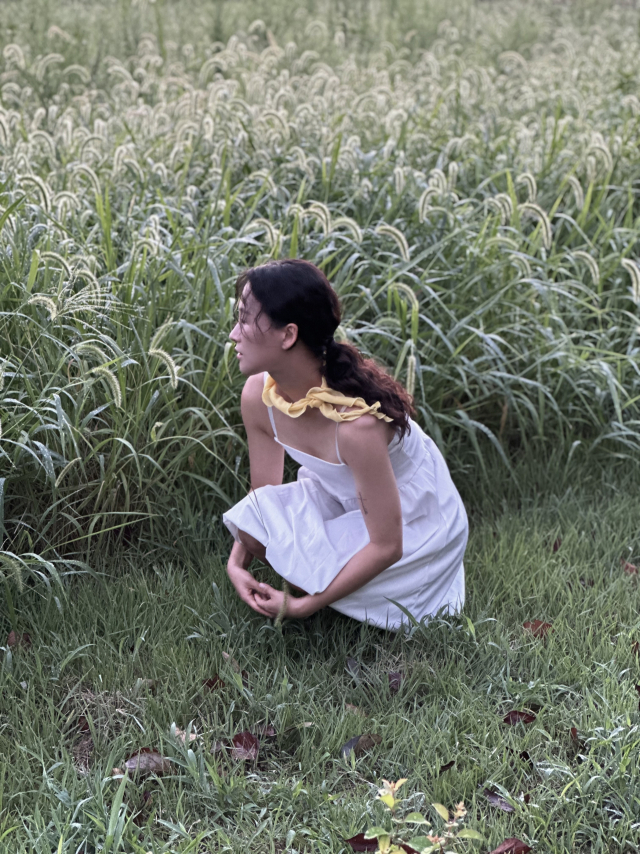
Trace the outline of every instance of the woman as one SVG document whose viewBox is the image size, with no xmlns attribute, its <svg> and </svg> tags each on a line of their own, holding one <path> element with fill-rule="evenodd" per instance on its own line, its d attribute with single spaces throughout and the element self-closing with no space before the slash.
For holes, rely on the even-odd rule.
<svg viewBox="0 0 640 854">
<path fill-rule="evenodd" d="M 231 332 L 241 372 L 248 377 L 240 400 L 250 456 L 251 492 L 222 516 L 235 539 L 228 564 L 228 574 L 241 599 L 257 612 L 270 618 L 305 617 L 326 606 L 361 621 L 394 630 L 408 620 L 400 605 L 418 620 L 443 608 L 455 612 L 464 603 L 464 554 L 468 532 L 467 515 L 439 449 L 412 418 L 411 398 L 401 385 L 351 345 L 336 342 L 333 336 L 341 317 L 339 301 L 324 274 L 312 264 L 301 260 L 284 260 L 261 265 L 242 274 L 237 282 L 238 321 Z M 255 580 L 248 570 L 253 556 L 266 561 L 292 588 L 305 595 L 294 597 Z M 282 484 L 285 450 L 300 466 L 296 482 Z"/>
</svg>

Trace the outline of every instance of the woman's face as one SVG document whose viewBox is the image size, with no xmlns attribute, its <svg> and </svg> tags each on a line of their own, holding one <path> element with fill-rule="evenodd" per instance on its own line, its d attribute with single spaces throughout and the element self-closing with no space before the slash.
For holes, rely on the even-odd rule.
<svg viewBox="0 0 640 854">
<path fill-rule="evenodd" d="M 294 323 L 279 329 L 274 326 L 264 312 L 257 318 L 261 308 L 260 304 L 252 294 L 249 284 L 247 284 L 237 305 L 238 319 L 229 336 L 234 343 L 240 371 L 247 377 L 265 371 L 271 372 L 278 367 L 297 338 L 297 327 Z"/>
</svg>

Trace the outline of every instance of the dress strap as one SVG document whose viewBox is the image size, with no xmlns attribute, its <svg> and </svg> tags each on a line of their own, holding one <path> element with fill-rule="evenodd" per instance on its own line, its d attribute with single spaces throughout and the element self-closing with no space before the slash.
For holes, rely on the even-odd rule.
<svg viewBox="0 0 640 854">
<path fill-rule="evenodd" d="M 273 414 L 273 409 L 272 405 L 267 407 L 269 417 L 274 434 L 274 438 L 278 441 L 278 437 Z M 265 386 L 268 376 L 268 372 L 264 372 L 264 382 Z"/>
</svg>

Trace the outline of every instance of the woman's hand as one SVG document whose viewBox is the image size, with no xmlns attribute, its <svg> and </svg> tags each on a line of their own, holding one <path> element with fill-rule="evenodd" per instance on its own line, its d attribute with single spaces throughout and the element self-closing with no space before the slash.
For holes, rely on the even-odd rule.
<svg viewBox="0 0 640 854">
<path fill-rule="evenodd" d="M 259 592 L 260 584 L 255 579 L 252 574 L 242 567 L 238 565 L 229 563 L 227 567 L 229 577 L 241 600 L 257 611 L 255 595 Z"/>
<path fill-rule="evenodd" d="M 260 583 L 255 596 L 254 605 L 255 610 L 267 617 L 274 619 L 278 616 L 283 605 L 285 597 L 284 592 L 276 589 L 265 583 Z M 282 617 L 302 619 L 311 615 L 317 610 L 313 596 L 308 595 L 297 598 L 289 595 L 286 610 Z"/>
</svg>

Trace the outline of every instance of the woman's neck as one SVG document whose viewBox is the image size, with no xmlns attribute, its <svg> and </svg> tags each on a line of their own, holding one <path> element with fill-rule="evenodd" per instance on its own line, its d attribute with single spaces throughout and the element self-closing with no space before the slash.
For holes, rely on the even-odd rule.
<svg viewBox="0 0 640 854">
<path fill-rule="evenodd" d="M 299 364 L 288 365 L 284 368 L 273 370 L 270 374 L 275 382 L 279 393 L 290 403 L 305 398 L 310 388 L 319 387 L 322 382 L 322 375 L 318 364 L 309 364 L 301 359 Z"/>
</svg>

